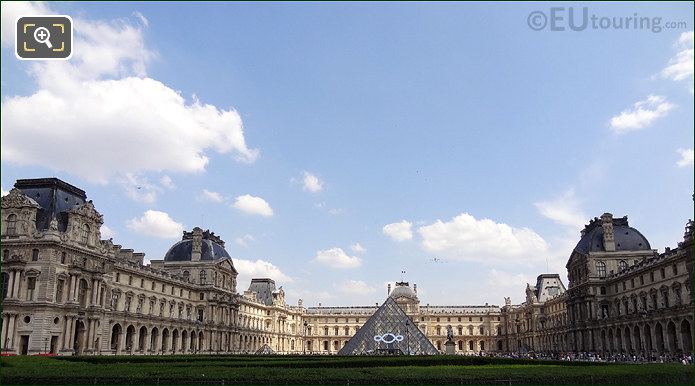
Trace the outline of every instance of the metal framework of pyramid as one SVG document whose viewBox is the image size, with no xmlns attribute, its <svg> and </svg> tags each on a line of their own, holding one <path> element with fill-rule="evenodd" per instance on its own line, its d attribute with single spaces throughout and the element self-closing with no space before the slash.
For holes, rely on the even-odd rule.
<svg viewBox="0 0 695 386">
<path fill-rule="evenodd" d="M 258 349 L 255 353 L 255 355 L 272 355 L 276 353 L 274 351 L 268 344 L 264 344 L 263 346 Z"/>
<path fill-rule="evenodd" d="M 338 355 L 435 355 L 440 353 L 424 334 L 390 296 L 385 301 L 338 353 Z"/>
</svg>

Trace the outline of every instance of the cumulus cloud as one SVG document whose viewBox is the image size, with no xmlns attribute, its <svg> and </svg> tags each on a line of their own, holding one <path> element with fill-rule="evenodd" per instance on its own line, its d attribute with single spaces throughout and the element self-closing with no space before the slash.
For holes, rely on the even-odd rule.
<svg viewBox="0 0 695 386">
<path fill-rule="evenodd" d="M 351 246 L 351 250 L 356 253 L 362 253 L 366 252 L 366 249 L 359 243 L 353 243 Z"/>
<path fill-rule="evenodd" d="M 100 228 L 101 238 L 104 239 L 109 239 L 114 238 L 116 234 L 117 233 L 107 226 L 108 225 L 103 224 Z"/>
<path fill-rule="evenodd" d="M 245 234 L 234 239 L 236 240 L 234 240 L 236 244 L 242 247 L 248 247 L 249 243 L 250 243 L 256 240 L 255 239 L 252 235 L 248 234 Z"/>
<path fill-rule="evenodd" d="M 587 217 L 582 211 L 578 200 L 575 195 L 574 189 L 570 189 L 563 194 L 563 195 L 552 200 L 538 202 L 534 204 L 540 213 L 543 216 L 561 225 L 572 227 L 576 229 L 582 229 L 585 223 Z"/>
<path fill-rule="evenodd" d="M 363 281 L 359 280 L 346 280 L 337 287 L 340 292 L 347 294 L 360 295 L 364 295 L 372 293 L 376 291 L 375 287 L 369 285 Z"/>
<path fill-rule="evenodd" d="M 182 223 L 174 221 L 167 213 L 154 210 L 147 210 L 142 217 L 128 220 L 126 224 L 128 229 L 134 232 L 159 238 L 170 239 L 180 238 L 184 228 Z"/>
<path fill-rule="evenodd" d="M 199 197 L 202 201 L 210 202 L 215 203 L 220 203 L 224 202 L 224 197 L 219 193 L 214 191 L 210 191 L 206 189 L 203 189 Z"/>
<path fill-rule="evenodd" d="M 253 260 L 249 260 L 234 258 L 233 263 L 239 274 L 237 278 L 237 289 L 240 293 L 247 289 L 252 278 L 270 278 L 274 280 L 279 284 L 293 282 L 293 279 L 288 275 L 283 272 L 275 265 L 267 261 L 259 259 Z"/>
<path fill-rule="evenodd" d="M 323 182 L 318 177 L 313 174 L 309 172 L 305 171 L 303 177 L 303 190 L 308 191 L 313 193 L 320 192 L 323 188 Z"/>
<path fill-rule="evenodd" d="M 363 263 L 359 257 L 347 255 L 343 249 L 336 247 L 330 249 L 317 251 L 314 260 L 319 263 L 333 268 L 342 269 L 358 268 Z"/>
<path fill-rule="evenodd" d="M 691 91 L 692 89 L 692 81 L 694 70 L 694 44 L 693 31 L 688 31 L 681 34 L 674 46 L 678 51 L 676 55 L 669 60 L 668 64 L 661 72 L 662 77 L 676 81 L 689 80 L 691 81 Z"/>
<path fill-rule="evenodd" d="M 259 197 L 254 196 L 248 195 L 239 196 L 235 198 L 235 202 L 231 205 L 237 209 L 248 214 L 258 215 L 265 217 L 269 217 L 273 216 L 273 211 L 269 204 L 263 199 Z"/>
<path fill-rule="evenodd" d="M 412 239 L 413 236 L 412 231 L 412 223 L 403 219 L 402 221 L 385 225 L 382 229 L 383 233 L 391 238 L 396 241 L 403 241 Z"/>
<path fill-rule="evenodd" d="M 498 223 L 490 219 L 483 219 L 479 220 L 467 213 L 463 213 L 446 222 L 438 220 L 432 224 L 420 227 L 418 232 L 422 238 L 422 246 L 425 251 L 437 253 L 452 260 L 470 261 L 491 263 L 498 262 L 537 261 L 545 258 L 548 248 L 548 244 L 543 238 L 530 228 L 515 228 L 503 223 Z"/>
<path fill-rule="evenodd" d="M 686 149 L 680 148 L 676 150 L 679 154 L 681 158 L 677 161 L 677 166 L 680 167 L 684 167 L 693 166 L 694 158 L 694 149 Z"/>
<path fill-rule="evenodd" d="M 503 271 L 499 271 L 495 269 L 491 269 L 488 273 L 488 284 L 494 287 L 504 287 L 515 288 L 519 291 L 523 290 L 526 285 L 531 282 L 529 277 L 521 273 L 512 273 Z"/>
<path fill-rule="evenodd" d="M 15 43 L 15 22 L 18 17 L 26 15 L 55 14 L 44 3 L 36 2 L 29 2 L 19 1 L 17 2 L 2 2 L 0 6 L 1 7 L 2 21 L 2 26 L 0 38 L 4 47 L 13 47 Z"/>
<path fill-rule="evenodd" d="M 204 170 L 212 152 L 223 154 L 233 153 L 238 161 L 252 162 L 258 157 L 258 151 L 247 146 L 241 116 L 232 108 L 222 108 L 202 102 L 195 97 L 188 101 L 172 87 L 147 76 L 147 65 L 158 55 L 144 43 L 147 23 L 124 20 L 97 21 L 76 17 L 74 21 L 74 46 L 78 48 L 70 61 L 49 61 L 26 64 L 36 87 L 30 95 L 5 97 L 2 102 L 2 160 L 21 165 L 38 165 L 75 174 L 94 182 L 107 183 L 111 176 L 152 171 L 199 172 Z M 2 2 L 3 44 L 13 41 L 13 31 L 6 32 L 5 28 L 14 26 L 14 14 L 34 11 L 45 6 L 8 3 Z"/>
<path fill-rule="evenodd" d="M 664 96 L 650 95 L 644 100 L 636 102 L 632 109 L 627 109 L 623 111 L 618 115 L 611 118 L 610 123 L 610 127 L 615 133 L 620 134 L 644 128 L 650 126 L 658 119 L 666 116 L 675 106 L 675 105 L 667 101 Z"/>
<path fill-rule="evenodd" d="M 135 201 L 148 204 L 151 204 L 155 202 L 157 198 L 157 194 L 160 188 L 150 183 L 147 178 L 131 173 L 125 173 L 122 177 L 118 178 L 118 182 L 122 185 L 125 190 L 128 197 Z"/>
<path fill-rule="evenodd" d="M 176 187 L 172 179 L 167 175 L 165 175 L 161 177 L 159 181 L 161 186 L 168 189 L 173 189 Z"/>
</svg>

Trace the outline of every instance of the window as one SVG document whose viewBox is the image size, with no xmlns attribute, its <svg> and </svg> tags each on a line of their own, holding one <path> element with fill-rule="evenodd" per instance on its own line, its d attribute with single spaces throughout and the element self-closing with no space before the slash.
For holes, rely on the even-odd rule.
<svg viewBox="0 0 695 386">
<path fill-rule="evenodd" d="M 679 274 L 678 273 L 677 266 L 676 264 L 673 264 L 672 268 L 674 276 L 675 275 Z"/>
<path fill-rule="evenodd" d="M 474 350 L 474 345 L 473 341 L 469 341 L 469 350 Z"/>
<path fill-rule="evenodd" d="M 89 225 L 85 224 L 84 225 L 82 231 L 82 240 L 81 240 L 83 244 L 87 244 L 89 239 L 90 229 Z"/>
<path fill-rule="evenodd" d="M 328 327 L 324 327 L 324 335 L 328 336 L 327 335 L 329 334 L 328 329 Z"/>
<path fill-rule="evenodd" d="M 32 301 L 34 300 L 34 296 L 36 283 L 36 277 L 28 277 L 27 280 L 27 299 L 28 301 Z"/>
<path fill-rule="evenodd" d="M 650 280 L 653 284 L 654 280 L 654 272 L 650 272 Z"/>
<path fill-rule="evenodd" d="M 350 327 L 346 326 L 344 328 L 344 335 L 349 335 L 349 328 Z"/>
<path fill-rule="evenodd" d="M 197 320 L 201 322 L 203 321 L 203 315 L 204 317 L 203 311 L 204 313 L 203 309 L 198 309 L 198 318 Z"/>
<path fill-rule="evenodd" d="M 154 281 L 152 281 L 151 286 L 151 290 L 154 291 L 155 291 L 156 287 L 156 282 Z"/>
<path fill-rule="evenodd" d="M 140 283 L 140 288 L 144 288 L 144 279 L 141 278 Z"/>
<path fill-rule="evenodd" d="M 204 293 L 200 293 L 200 300 L 204 300 Z"/>
<path fill-rule="evenodd" d="M 338 327 L 334 327 L 334 335 L 337 335 L 335 336 L 339 335 L 339 329 Z"/>
<path fill-rule="evenodd" d="M 39 250 L 37 249 L 33 249 L 32 252 L 32 256 L 31 260 L 34 261 L 38 261 L 39 255 Z"/>
<path fill-rule="evenodd" d="M 132 276 L 133 275 L 129 276 L 128 281 L 128 285 L 132 285 Z"/>
<path fill-rule="evenodd" d="M 206 272 L 205 270 L 201 270 L 199 274 L 200 285 L 201 284 L 205 284 L 206 280 Z"/>
<path fill-rule="evenodd" d="M 6 231 L 7 235 L 11 236 L 16 235 L 16 227 L 17 215 L 15 214 L 10 214 L 7 218 L 7 226 Z"/>
<path fill-rule="evenodd" d="M 619 271 L 623 271 L 623 270 L 627 269 L 628 266 L 626 261 L 624 260 L 620 260 L 618 265 Z"/>
<path fill-rule="evenodd" d="M 6 249 L 4 250 L 3 251 L 3 261 L 6 261 L 9 257 L 9 251 L 10 250 Z"/>
<path fill-rule="evenodd" d="M 661 268 L 660 273 L 661 271 L 661 279 L 664 279 L 665 277 L 665 268 Z"/>
<path fill-rule="evenodd" d="M 462 327 L 458 327 L 458 335 L 463 335 L 463 329 Z"/>
<path fill-rule="evenodd" d="M 86 306 L 86 297 L 87 287 L 88 285 L 86 281 L 87 280 L 81 279 L 79 283 L 78 292 L 78 302 L 82 308 Z"/>
<path fill-rule="evenodd" d="M 480 325 L 479 330 L 480 335 L 483 335 L 484 333 L 484 328 L 485 327 L 481 326 Z"/>
<path fill-rule="evenodd" d="M 642 275 L 640 275 L 640 285 L 644 285 L 644 276 Z"/>
<path fill-rule="evenodd" d="M 602 295 L 606 295 L 606 288 L 605 286 L 601 286 L 600 289 L 600 294 Z"/>
<path fill-rule="evenodd" d="M 634 288 L 635 287 L 634 282 L 634 278 L 631 278 L 631 288 Z"/>
<path fill-rule="evenodd" d="M 63 290 L 65 282 L 62 278 L 57 280 L 56 291 L 55 302 L 60 303 L 62 303 L 63 299 Z"/>
<path fill-rule="evenodd" d="M 117 283 L 120 282 L 120 273 L 116 273 L 116 277 L 115 280 Z"/>
<path fill-rule="evenodd" d="M 605 278 L 606 276 L 606 263 L 602 261 L 597 261 L 596 263 L 596 267 L 597 273 L 600 278 Z"/>
</svg>

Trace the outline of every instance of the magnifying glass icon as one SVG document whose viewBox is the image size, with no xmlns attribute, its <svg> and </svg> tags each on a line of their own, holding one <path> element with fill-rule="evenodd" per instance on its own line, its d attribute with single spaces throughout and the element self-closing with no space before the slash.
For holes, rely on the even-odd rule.
<svg viewBox="0 0 695 386">
<path fill-rule="evenodd" d="M 40 27 L 35 30 L 33 35 L 35 40 L 39 43 L 42 44 L 46 44 L 49 49 L 52 48 L 52 44 L 50 42 L 50 33 L 48 29 L 44 27 Z"/>
</svg>

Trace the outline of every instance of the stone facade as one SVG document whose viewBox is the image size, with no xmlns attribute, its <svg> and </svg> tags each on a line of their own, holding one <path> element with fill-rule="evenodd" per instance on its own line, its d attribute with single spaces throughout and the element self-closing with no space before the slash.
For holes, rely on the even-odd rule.
<svg viewBox="0 0 695 386">
<path fill-rule="evenodd" d="M 693 250 L 693 221 L 688 221 L 683 239 L 675 249 L 666 248 L 665 252 L 660 254 L 650 248 L 645 238 L 627 223 L 627 218 L 614 219 L 609 212 L 589 223 L 582 232 L 582 238 L 572 253 L 567 264 L 569 283 L 567 291 L 542 301 L 530 295 L 527 288 L 527 301 L 518 306 L 506 305 L 502 310 L 507 345 L 505 349 L 510 351 L 561 352 L 592 352 L 610 356 L 618 354 L 645 357 L 692 354 L 693 302 L 692 292 Z"/>
<path fill-rule="evenodd" d="M 163 258 L 144 266 L 144 255 L 101 238 L 100 229 L 104 219 L 81 189 L 56 179 L 19 180 L 7 196 L 2 197 L 2 319 L 0 347 L 4 354 L 110 355 L 121 354 L 146 355 L 190 353 L 251 353 L 264 347 L 278 353 L 336 354 L 379 307 L 375 306 L 334 307 L 304 307 L 300 299 L 296 307 L 286 304 L 284 289 L 268 278 L 255 278 L 243 293 L 237 292 L 237 272 L 221 238 L 198 227 L 185 233 Z M 693 302 L 691 288 L 693 233 L 690 221 L 683 243 L 658 255 L 635 229 L 627 227 L 627 218 L 614 220 L 608 213 L 588 225 L 567 265 L 570 281 L 566 290 L 558 274 L 540 275 L 535 287 L 527 286 L 525 303 L 513 306 L 506 298 L 505 306 L 421 305 L 415 285 L 400 281 L 387 293 L 438 349 L 443 351 L 449 325 L 453 330 L 456 354 L 520 351 L 594 351 L 636 353 L 691 352 Z"/>
</svg>

